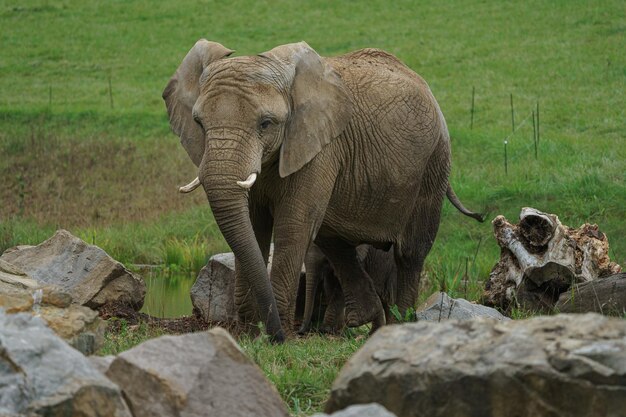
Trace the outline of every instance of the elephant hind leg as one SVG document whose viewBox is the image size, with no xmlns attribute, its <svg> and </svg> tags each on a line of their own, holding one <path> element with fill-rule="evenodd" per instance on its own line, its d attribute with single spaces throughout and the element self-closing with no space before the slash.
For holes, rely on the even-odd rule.
<svg viewBox="0 0 626 417">
<path fill-rule="evenodd" d="M 394 252 L 397 269 L 397 279 L 396 300 L 399 311 L 403 318 L 407 309 L 411 307 L 415 307 L 419 294 L 419 289 L 422 271 L 425 259 L 433 244 L 437 232 L 439 220 L 439 212 L 436 210 L 428 210 L 424 209 L 420 211 L 419 219 L 415 223 L 420 228 L 416 230 L 417 236 L 415 234 L 411 244 L 398 245 Z M 402 246 L 402 252 L 398 249 Z"/>
<path fill-rule="evenodd" d="M 425 259 L 432 247 L 439 228 L 442 207 L 448 185 L 449 165 L 449 149 L 446 142 L 442 142 L 440 146 L 444 148 L 436 150 L 430 160 L 421 182 L 416 206 L 410 221 L 407 225 L 401 242 L 394 246 L 394 256 L 397 268 L 397 284 L 396 297 L 398 309 L 403 316 L 409 307 L 415 307 L 418 297 L 421 272 L 423 268 Z"/>
<path fill-rule="evenodd" d="M 371 278 L 364 269 L 357 255 L 356 248 L 337 238 L 322 238 L 318 236 L 316 242 L 330 261 L 341 286 L 344 298 L 346 323 L 349 327 L 357 327 L 367 323 L 373 323 L 373 327 L 377 328 L 385 324 L 385 317 L 382 305 Z"/>
</svg>

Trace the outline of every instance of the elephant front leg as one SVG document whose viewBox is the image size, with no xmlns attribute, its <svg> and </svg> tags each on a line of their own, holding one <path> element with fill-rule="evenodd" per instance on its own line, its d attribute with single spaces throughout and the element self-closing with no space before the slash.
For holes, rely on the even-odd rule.
<svg viewBox="0 0 626 417">
<path fill-rule="evenodd" d="M 289 190 L 289 197 L 285 198 L 276 209 L 274 215 L 274 249 L 271 273 L 271 280 L 277 304 L 278 312 L 284 329 L 290 332 L 294 330 L 295 305 L 300 274 L 305 258 L 308 249 L 322 223 L 330 195 L 331 190 L 322 187 L 302 189 L 295 187 Z"/>
<path fill-rule="evenodd" d="M 271 279 L 272 285 L 276 299 L 279 316 L 284 329 L 288 334 L 294 331 L 294 323 L 296 300 L 299 279 L 307 248 L 312 237 L 307 233 L 299 233 L 292 231 L 291 235 L 285 236 L 277 232 L 274 241 L 274 250 L 271 273 Z"/>
<path fill-rule="evenodd" d="M 367 323 L 372 323 L 372 331 L 385 324 L 385 317 L 383 308 L 380 298 L 376 292 L 372 279 L 365 271 L 357 255 L 356 248 L 337 238 L 329 238 L 319 237 L 316 241 L 330 261 L 337 276 L 343 292 L 345 307 L 346 324 L 350 327 L 357 327 Z"/>
</svg>

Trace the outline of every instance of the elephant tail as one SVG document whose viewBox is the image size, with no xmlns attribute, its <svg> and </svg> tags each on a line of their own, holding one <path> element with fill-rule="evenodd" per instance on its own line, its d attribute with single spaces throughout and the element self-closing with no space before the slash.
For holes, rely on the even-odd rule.
<svg viewBox="0 0 626 417">
<path fill-rule="evenodd" d="M 447 189 L 446 194 L 451 203 L 463 214 L 473 218 L 480 222 L 484 222 L 485 218 L 484 214 L 478 213 L 473 212 L 466 209 L 457 196 L 452 188 L 451 184 L 449 184 Z"/>
</svg>

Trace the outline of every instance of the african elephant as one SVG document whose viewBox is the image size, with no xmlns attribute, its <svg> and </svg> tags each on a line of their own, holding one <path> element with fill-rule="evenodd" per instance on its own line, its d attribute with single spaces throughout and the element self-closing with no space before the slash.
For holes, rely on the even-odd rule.
<svg viewBox="0 0 626 417">
<path fill-rule="evenodd" d="M 328 260 L 317 246 L 312 244 L 305 258 L 306 272 L 306 292 L 304 312 L 301 327 L 298 333 L 303 335 L 311 330 L 313 309 L 319 286 L 323 285 L 323 292 L 326 299 L 326 305 L 320 330 L 324 333 L 338 333 L 344 326 L 344 300 L 341 286 L 332 266 Z M 356 248 L 358 258 L 364 269 L 372 280 L 375 289 L 381 301 L 387 323 L 391 318 L 389 308 L 395 304 L 395 285 L 397 272 L 394 259 L 393 252 L 377 249 L 370 245 L 360 245 Z"/>
<path fill-rule="evenodd" d="M 241 317 L 260 317 L 272 340 L 280 342 L 292 330 L 298 275 L 310 242 L 314 241 L 333 264 L 343 290 L 348 326 L 371 322 L 384 324 L 381 303 L 371 280 L 358 261 L 355 247 L 363 242 L 386 248 L 393 246 L 397 270 L 397 304 L 401 312 L 416 302 L 420 272 L 437 232 L 443 198 L 453 193 L 448 180 L 450 169 L 450 140 L 444 117 L 426 82 L 391 54 L 377 49 L 364 49 L 333 58 L 323 58 L 304 42 L 283 45 L 256 56 L 229 57 L 234 52 L 218 43 L 201 40 L 187 54 L 163 92 L 171 126 L 198 169 L 198 177 L 180 191 L 188 192 L 202 184 L 219 228 L 236 256 L 236 295 Z M 271 279 L 265 269 L 272 235 L 275 247 Z"/>
</svg>

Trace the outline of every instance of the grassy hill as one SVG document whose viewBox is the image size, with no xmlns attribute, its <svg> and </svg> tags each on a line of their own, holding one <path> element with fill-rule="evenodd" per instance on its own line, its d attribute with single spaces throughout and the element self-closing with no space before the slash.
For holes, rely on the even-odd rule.
<svg viewBox="0 0 626 417">
<path fill-rule="evenodd" d="M 626 10 L 621 1 L 565 1 L 543 2 L 445 1 L 294 2 L 285 0 L 266 2 L 237 0 L 229 2 L 198 1 L 156 2 L 143 0 L 102 2 L 30 0 L 0 3 L 0 227 L 0 251 L 15 244 L 39 243 L 60 226 L 101 246 L 120 261 L 132 263 L 163 263 L 173 245 L 195 245 L 210 253 L 227 250 L 201 191 L 189 197 L 177 194 L 177 187 L 195 176 L 195 169 L 169 128 L 160 92 L 197 38 L 213 39 L 242 54 L 256 54 L 283 43 L 305 40 L 322 55 L 335 55 L 363 47 L 376 47 L 391 51 L 428 81 L 444 112 L 453 138 L 453 187 L 466 206 L 515 219 L 524 205 L 558 214 L 564 224 L 597 223 L 610 239 L 612 259 L 626 265 Z M 467 261 L 472 283 L 468 297 L 475 297 L 499 254 L 488 222 L 482 225 L 462 216 L 446 202 L 438 238 L 427 261 L 425 294 L 444 285 L 454 296 L 466 292 L 459 284 Z M 307 390 L 290 392 L 289 378 L 275 377 L 286 398 L 308 399 Z M 531 112 L 540 103 L 540 140 L 535 158 Z M 511 94 L 514 106 L 516 131 L 512 136 Z M 473 126 L 470 121 L 473 88 L 475 92 Z M 504 168 L 504 140 L 507 139 L 507 174 Z"/>
<path fill-rule="evenodd" d="M 623 262 L 626 257 L 626 228 L 622 213 L 626 197 L 624 132 L 626 100 L 625 10 L 620 2 L 528 2 L 522 3 L 460 2 L 421 4 L 407 1 L 336 2 L 231 2 L 227 5 L 210 2 L 52 2 L 40 0 L 1 6 L 3 58 L 0 64 L 0 173 L 5 185 L 0 192 L 2 227 L 0 246 L 39 240 L 55 227 L 66 227 L 84 235 L 99 235 L 118 257 L 128 261 L 158 262 L 159 255 L 149 248 L 168 236 L 183 238 L 206 234 L 208 220 L 203 196 L 178 196 L 176 187 L 194 176 L 194 168 L 169 130 L 160 93 L 186 52 L 201 37 L 216 40 L 244 55 L 261 52 L 279 44 L 304 39 L 322 54 L 335 55 L 362 47 L 380 47 L 396 54 L 429 82 L 446 116 L 453 138 L 453 185 L 465 203 L 474 208 L 515 218 L 521 206 L 532 206 L 559 214 L 565 223 L 597 222 L 609 235 L 617 259 Z M 431 260 L 469 251 L 482 236 L 484 245 L 479 254 L 494 256 L 489 225 L 476 226 L 446 206 L 442 230 Z M 517 126 L 526 121 L 508 143 L 508 175 L 504 175 L 503 140 L 511 132 L 510 95 L 513 94 Z M 537 161 L 534 157 L 530 111 L 540 102 L 540 135 Z M 473 129 L 469 129 L 472 87 L 476 89 Z M 140 223 L 132 240 L 126 235 L 129 223 Z"/>
</svg>

